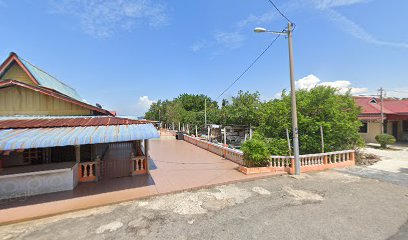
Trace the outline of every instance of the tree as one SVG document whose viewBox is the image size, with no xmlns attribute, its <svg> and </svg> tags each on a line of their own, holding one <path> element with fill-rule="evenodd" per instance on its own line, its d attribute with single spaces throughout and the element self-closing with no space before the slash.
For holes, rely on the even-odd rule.
<svg viewBox="0 0 408 240">
<path fill-rule="evenodd" d="M 358 132 L 361 123 L 357 117 L 360 111 L 350 93 L 343 94 L 339 94 L 337 89 L 331 87 L 319 86 L 309 90 L 297 90 L 298 121 L 300 150 L 301 154 L 317 153 L 321 151 L 320 125 L 324 131 L 325 151 L 332 151 L 350 149 L 361 143 L 362 139 Z M 273 100 L 263 104 L 260 110 L 260 125 L 257 132 L 266 139 L 271 138 L 275 141 L 279 140 L 279 146 L 287 149 L 279 149 L 279 151 L 288 150 L 282 143 L 286 138 L 286 129 L 288 129 L 292 137 L 291 124 L 291 96 L 282 91 L 282 98 Z"/>
<path fill-rule="evenodd" d="M 185 93 L 180 95 L 176 98 L 172 100 L 164 100 L 166 101 L 159 100 L 158 102 L 151 105 L 149 110 L 146 112 L 145 117 L 147 119 L 154 120 L 158 120 L 159 109 L 160 111 L 160 120 L 168 124 L 172 124 L 174 122 L 176 125 L 179 122 L 191 125 L 204 126 L 204 118 L 205 100 L 207 103 L 207 122 L 212 123 L 218 123 L 220 118 L 218 105 L 216 101 L 211 100 L 211 98 L 205 95 L 201 94 L 200 95 L 188 94 Z"/>
<path fill-rule="evenodd" d="M 261 104 L 259 92 L 252 93 L 248 92 L 239 91 L 237 96 L 233 97 L 230 104 L 227 100 L 223 101 L 223 106 L 222 108 L 223 112 L 222 116 L 224 116 L 224 122 L 227 124 L 251 125 L 254 126 L 259 124 L 259 108 Z"/>
</svg>

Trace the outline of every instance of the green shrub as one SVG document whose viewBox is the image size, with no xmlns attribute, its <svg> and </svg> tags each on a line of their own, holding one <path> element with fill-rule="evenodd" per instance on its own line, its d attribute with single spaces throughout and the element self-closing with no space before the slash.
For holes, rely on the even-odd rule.
<svg viewBox="0 0 408 240">
<path fill-rule="evenodd" d="M 390 144 L 394 144 L 396 141 L 395 137 L 389 134 L 380 134 L 375 137 L 375 138 L 378 143 L 380 143 L 382 149 L 383 148 L 387 148 L 387 145 Z"/>
<path fill-rule="evenodd" d="M 244 158 L 244 162 L 245 166 L 250 167 L 262 167 L 267 166 L 269 157 L 270 155 L 266 144 L 264 140 L 254 138 L 244 142 L 241 147 L 242 152 L 243 150 Z"/>
<path fill-rule="evenodd" d="M 265 139 L 268 150 L 271 156 L 272 155 L 276 155 L 285 156 L 289 155 L 289 153 L 288 144 L 286 139 L 272 138 L 269 138 Z"/>
</svg>

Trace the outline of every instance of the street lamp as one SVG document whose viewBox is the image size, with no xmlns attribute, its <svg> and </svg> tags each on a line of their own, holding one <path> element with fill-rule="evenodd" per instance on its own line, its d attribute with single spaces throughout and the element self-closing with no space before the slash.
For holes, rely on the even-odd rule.
<svg viewBox="0 0 408 240">
<path fill-rule="evenodd" d="M 295 163 L 295 174 L 298 175 L 300 174 L 300 164 L 299 151 L 298 128 L 297 118 L 296 95 L 295 90 L 294 71 L 293 52 L 292 43 L 292 39 L 293 23 L 289 22 L 287 29 L 281 32 L 266 30 L 268 29 L 258 27 L 254 29 L 254 32 L 259 33 L 270 33 L 287 36 L 288 40 L 289 53 L 290 75 L 291 96 L 292 114 L 292 122 L 293 140 L 293 144 Z"/>
</svg>

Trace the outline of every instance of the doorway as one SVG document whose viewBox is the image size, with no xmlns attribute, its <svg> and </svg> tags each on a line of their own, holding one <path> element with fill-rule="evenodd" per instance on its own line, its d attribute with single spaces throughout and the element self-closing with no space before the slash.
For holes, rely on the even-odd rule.
<svg viewBox="0 0 408 240">
<path fill-rule="evenodd" d="M 392 124 L 392 134 L 397 140 L 398 138 L 398 122 L 396 121 L 395 120 Z"/>
<path fill-rule="evenodd" d="M 122 142 L 120 143 L 113 143 L 109 144 L 109 147 L 101 162 L 101 175 L 102 179 L 123 177 L 129 176 L 131 170 L 130 166 L 130 162 L 132 150 L 132 142 Z"/>
</svg>

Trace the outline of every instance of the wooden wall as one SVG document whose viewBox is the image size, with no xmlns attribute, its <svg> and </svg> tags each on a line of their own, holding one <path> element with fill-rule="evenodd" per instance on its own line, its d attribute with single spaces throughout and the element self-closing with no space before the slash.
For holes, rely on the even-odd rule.
<svg viewBox="0 0 408 240">
<path fill-rule="evenodd" d="M 39 93 L 29 89 L 18 86 L 9 87 L 0 89 L 0 115 L 71 115 L 92 115 L 92 111 L 83 107 Z"/>
<path fill-rule="evenodd" d="M 1 79 L 3 80 L 8 79 L 18 80 L 18 81 L 31 85 L 36 85 L 29 77 L 19 65 L 15 63 L 13 63 L 13 66 L 9 69 L 7 71 Z"/>
</svg>

